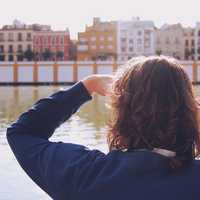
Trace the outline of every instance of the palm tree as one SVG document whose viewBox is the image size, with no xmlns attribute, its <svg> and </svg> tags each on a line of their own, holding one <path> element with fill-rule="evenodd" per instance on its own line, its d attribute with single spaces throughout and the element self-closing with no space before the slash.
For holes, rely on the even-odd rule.
<svg viewBox="0 0 200 200">
<path fill-rule="evenodd" d="M 32 61 L 34 58 L 34 53 L 31 49 L 27 49 L 24 53 L 23 55 L 25 59 L 26 58 L 28 61 Z"/>
<path fill-rule="evenodd" d="M 52 56 L 52 52 L 48 49 L 44 49 L 46 50 L 42 53 L 42 57 L 43 57 L 45 61 L 47 61 L 51 60 Z"/>
<path fill-rule="evenodd" d="M 64 54 L 62 51 L 58 51 L 57 53 L 56 51 L 56 59 L 61 60 L 63 60 Z"/>
</svg>

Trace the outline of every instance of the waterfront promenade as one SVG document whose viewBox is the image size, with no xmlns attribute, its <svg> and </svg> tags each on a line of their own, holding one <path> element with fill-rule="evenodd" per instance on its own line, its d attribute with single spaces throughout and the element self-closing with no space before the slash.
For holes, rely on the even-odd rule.
<svg viewBox="0 0 200 200">
<path fill-rule="evenodd" d="M 112 74 L 118 67 L 124 65 L 120 62 L 97 61 L 99 62 L 87 61 L 78 62 L 70 61 L 65 62 L 17 62 L 19 63 L 11 62 L 0 62 L 0 85 L 29 85 L 52 84 L 71 84 L 80 80 L 84 77 L 93 74 Z M 200 62 L 186 61 L 181 61 L 181 63 L 184 67 L 188 75 L 194 84 L 200 84 Z"/>
</svg>

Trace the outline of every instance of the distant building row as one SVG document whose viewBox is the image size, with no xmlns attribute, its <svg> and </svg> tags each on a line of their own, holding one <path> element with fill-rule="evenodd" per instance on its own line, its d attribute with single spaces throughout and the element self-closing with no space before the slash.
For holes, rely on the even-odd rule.
<svg viewBox="0 0 200 200">
<path fill-rule="evenodd" d="M 180 24 L 176 24 L 170 25 L 166 24 L 159 29 L 155 27 L 153 21 L 143 21 L 138 18 L 134 18 L 129 21 L 105 22 L 101 22 L 99 18 L 94 18 L 93 25 L 86 28 L 85 32 L 78 33 L 77 54 L 78 60 L 114 60 L 125 61 L 129 59 L 134 56 L 138 56 L 142 55 L 147 56 L 151 55 L 160 54 L 168 56 L 172 56 L 178 59 L 185 60 L 200 60 L 200 23 L 197 23 L 195 28 L 188 27 L 187 29 Z"/>
<path fill-rule="evenodd" d="M 78 40 L 73 42 L 70 38 L 69 30 L 61 31 L 53 31 L 50 26 L 46 25 L 32 24 L 34 25 L 25 25 L 16 20 L 14 21 L 13 25 L 9 25 L 3 26 L 0 30 L 0 61 L 11 61 L 34 60 L 40 61 L 41 60 L 78 60 L 82 61 L 93 60 L 112 60 L 125 61 L 131 58 L 131 57 L 144 55 L 145 56 L 160 54 L 174 57 L 181 60 L 200 60 L 200 23 L 197 23 L 195 28 L 188 27 L 186 28 L 179 24 L 168 25 L 166 24 L 160 28 L 156 28 L 153 21 L 145 21 L 138 18 L 134 18 L 128 21 L 119 21 L 103 22 L 98 18 L 94 18 L 92 26 L 86 26 L 85 31 L 78 33 Z"/>
<path fill-rule="evenodd" d="M 64 31 L 52 31 L 50 26 L 44 25 L 40 25 L 36 24 L 30 25 L 21 24 L 19 21 L 15 20 L 13 25 L 7 25 L 0 29 L 0 61 L 21 61 L 25 59 L 28 60 L 70 60 L 70 46 L 71 44 L 69 32 L 68 30 Z"/>
</svg>

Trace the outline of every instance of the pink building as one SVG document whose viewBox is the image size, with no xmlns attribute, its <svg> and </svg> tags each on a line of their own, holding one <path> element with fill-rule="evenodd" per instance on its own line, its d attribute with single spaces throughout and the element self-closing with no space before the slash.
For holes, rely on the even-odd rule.
<svg viewBox="0 0 200 200">
<path fill-rule="evenodd" d="M 37 56 L 38 60 L 69 60 L 70 39 L 70 35 L 68 30 L 64 31 L 63 31 L 41 30 L 40 31 L 36 31 L 34 32 L 33 41 L 33 50 L 34 52 Z"/>
</svg>

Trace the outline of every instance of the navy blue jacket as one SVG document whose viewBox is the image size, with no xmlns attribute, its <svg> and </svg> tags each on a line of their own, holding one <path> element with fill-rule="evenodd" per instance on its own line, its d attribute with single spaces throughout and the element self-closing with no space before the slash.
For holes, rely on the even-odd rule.
<svg viewBox="0 0 200 200">
<path fill-rule="evenodd" d="M 96 150 L 90 150 L 83 146 L 69 143 L 55 142 L 51 142 L 48 140 L 52 135 L 57 127 L 65 121 L 85 102 L 92 99 L 81 81 L 68 90 L 60 91 L 47 98 L 41 99 L 31 108 L 20 116 L 18 120 L 9 127 L 7 131 L 7 139 L 18 161 L 30 178 L 54 199 L 59 200 L 156 200 L 200 200 L 200 165 L 199 161 L 193 161 L 190 166 L 177 172 L 170 171 L 168 158 L 159 154 L 149 151 L 143 151 L 125 152 L 114 150 L 106 154 Z"/>
</svg>

